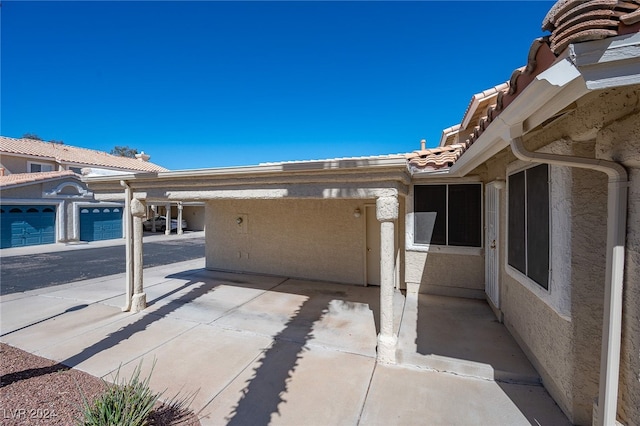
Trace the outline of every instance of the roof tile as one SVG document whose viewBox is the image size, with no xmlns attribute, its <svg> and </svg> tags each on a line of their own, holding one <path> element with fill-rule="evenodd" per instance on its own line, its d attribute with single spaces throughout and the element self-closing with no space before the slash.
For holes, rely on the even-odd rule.
<svg viewBox="0 0 640 426">
<path fill-rule="evenodd" d="M 5 188 L 16 185 L 22 184 L 39 182 L 51 179 L 69 176 L 79 176 L 72 171 L 68 170 L 64 171 L 57 171 L 33 173 L 26 173 L 12 174 L 4 176 L 0 176 L 0 188 Z"/>
<path fill-rule="evenodd" d="M 132 158 L 116 156 L 100 151 L 76 147 L 67 145 L 28 139 L 19 139 L 0 136 L 0 152 L 17 154 L 49 159 L 59 162 L 109 168 L 123 170 L 155 172 L 156 171 L 166 171 L 167 169 L 153 163 Z"/>
<path fill-rule="evenodd" d="M 406 155 L 409 167 L 412 169 L 422 171 L 436 171 L 449 168 L 459 157 L 463 153 L 466 148 L 466 144 L 455 144 L 429 149 L 415 151 Z"/>
</svg>

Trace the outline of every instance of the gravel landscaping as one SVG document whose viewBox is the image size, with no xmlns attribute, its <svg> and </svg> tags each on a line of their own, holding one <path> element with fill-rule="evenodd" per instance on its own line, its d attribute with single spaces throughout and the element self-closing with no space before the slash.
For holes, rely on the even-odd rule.
<svg viewBox="0 0 640 426">
<path fill-rule="evenodd" d="M 0 342 L 0 424 L 8 426 L 17 425 L 67 425 L 76 424 L 81 416 L 83 395 L 91 401 L 106 388 L 101 379 L 78 370 L 73 369 L 51 360 L 34 355 Z M 158 402 L 150 419 L 151 425 L 201 425 L 193 411 L 179 410 Z"/>
</svg>

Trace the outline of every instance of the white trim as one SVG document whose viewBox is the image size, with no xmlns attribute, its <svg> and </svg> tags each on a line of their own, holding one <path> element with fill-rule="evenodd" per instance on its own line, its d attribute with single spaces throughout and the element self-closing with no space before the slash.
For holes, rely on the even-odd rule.
<svg viewBox="0 0 640 426">
<path fill-rule="evenodd" d="M 405 250 L 417 252 L 430 252 L 443 254 L 481 256 L 484 255 L 484 246 L 483 242 L 484 236 L 484 211 L 484 190 L 482 182 L 476 177 L 471 177 L 467 178 L 457 178 L 444 180 L 440 179 L 434 179 L 427 182 L 414 182 L 410 185 L 405 204 Z M 414 207 L 414 187 L 417 185 L 421 186 L 428 185 L 459 185 L 461 184 L 477 184 L 480 186 L 481 210 L 481 220 L 480 224 L 481 230 L 481 247 L 460 246 L 427 244 L 414 243 L 415 234 Z M 448 203 L 448 190 L 447 192 L 447 205 Z"/>
<path fill-rule="evenodd" d="M 501 286 L 500 273 L 501 243 L 500 239 L 501 233 L 500 221 L 501 207 L 501 191 L 504 187 L 504 181 L 495 180 L 485 184 L 485 208 L 484 235 L 485 247 L 487 251 L 485 258 L 485 293 L 494 305 L 496 309 L 500 309 L 500 294 Z M 491 242 L 489 242 L 488 221 L 489 208 L 493 208 L 491 221 L 495 220 L 493 231 L 494 241 L 494 248 L 491 247 Z M 490 272 L 495 273 L 494 280 L 491 280 Z M 495 254 L 491 255 L 491 250 L 495 250 Z M 493 195 L 490 200 L 488 199 L 490 193 Z M 491 206 L 488 202 L 492 202 Z"/>
<path fill-rule="evenodd" d="M 60 183 L 55 189 L 47 192 L 43 192 L 43 198 L 53 197 L 62 198 L 93 198 L 93 193 L 86 188 L 79 184 L 75 182 L 67 182 Z M 59 194 L 67 187 L 72 187 L 76 189 L 78 193 L 77 195 L 65 194 Z"/>
<path fill-rule="evenodd" d="M 448 246 L 429 244 L 415 244 L 415 243 L 405 249 L 408 251 L 418 252 L 435 253 L 453 255 L 480 256 L 484 255 L 484 248 L 480 247 L 452 246 Z"/>
<path fill-rule="evenodd" d="M 57 164 L 52 164 L 47 162 L 27 161 L 27 169 L 26 173 L 50 172 L 57 171 Z M 51 170 L 41 170 L 38 172 L 34 172 L 30 170 L 32 165 L 40 165 L 42 169 L 42 165 L 43 166 L 51 167 Z"/>
<path fill-rule="evenodd" d="M 73 202 L 72 215 L 72 239 L 78 241 L 79 241 L 80 237 L 80 210 L 83 208 L 101 208 L 116 207 L 121 208 L 123 213 L 122 217 L 123 223 L 123 238 L 125 237 L 124 233 L 125 219 L 125 206 L 123 203 L 111 202 L 94 202 L 94 203 L 78 201 L 79 202 Z"/>
<path fill-rule="evenodd" d="M 565 193 L 570 190 L 571 176 L 566 167 L 549 165 L 548 177 L 549 195 L 549 268 L 548 290 L 544 288 L 539 284 L 509 264 L 509 229 L 508 225 L 509 211 L 509 176 L 537 166 L 518 160 L 507 166 L 506 174 L 507 178 L 505 208 L 505 248 L 502 254 L 505 271 L 510 277 L 530 291 L 561 317 L 567 321 L 571 321 L 571 237 L 568 233 L 570 229 L 567 225 L 571 219 L 570 196 Z"/>
</svg>

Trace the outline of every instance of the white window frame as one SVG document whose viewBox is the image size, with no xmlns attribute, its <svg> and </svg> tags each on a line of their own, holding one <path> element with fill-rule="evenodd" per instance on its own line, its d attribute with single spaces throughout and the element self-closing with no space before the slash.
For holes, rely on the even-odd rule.
<svg viewBox="0 0 640 426">
<path fill-rule="evenodd" d="M 40 172 L 43 172 L 42 169 L 44 167 L 49 167 L 52 169 L 50 170 L 45 170 L 44 172 L 55 171 L 56 169 L 55 165 L 48 163 L 29 161 L 27 163 L 27 167 L 28 173 L 39 173 L 31 171 L 31 167 L 34 165 L 38 165 L 42 167 Z"/>
<path fill-rule="evenodd" d="M 506 201 L 506 215 L 504 219 L 505 247 L 502 254 L 504 267 L 507 275 L 526 288 L 567 321 L 571 319 L 571 236 L 565 230 L 570 229 L 571 217 L 571 189 L 572 181 L 570 168 L 550 165 L 548 177 L 549 193 L 549 282 L 548 290 L 509 264 L 509 231 L 508 227 L 509 209 L 509 176 L 535 166 L 539 164 L 526 163 L 519 160 L 507 166 Z"/>
<path fill-rule="evenodd" d="M 405 223 L 405 249 L 409 251 L 422 252 L 435 252 L 444 254 L 481 256 L 484 252 L 484 192 L 483 183 L 478 179 L 436 179 L 432 180 L 424 181 L 417 180 L 410 186 L 406 204 Z M 480 210 L 481 219 L 480 223 L 481 229 L 481 236 L 480 247 L 442 245 L 432 244 L 423 244 L 415 242 L 415 214 L 414 210 L 415 206 L 415 186 L 434 185 L 459 185 L 462 184 L 476 184 L 480 186 Z M 447 192 L 447 213 L 448 211 L 448 190 Z"/>
</svg>

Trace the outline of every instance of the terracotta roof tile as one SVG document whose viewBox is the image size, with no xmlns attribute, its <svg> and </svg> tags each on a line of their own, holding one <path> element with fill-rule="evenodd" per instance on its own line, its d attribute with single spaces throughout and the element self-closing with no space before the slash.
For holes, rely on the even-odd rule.
<svg viewBox="0 0 640 426">
<path fill-rule="evenodd" d="M 640 2 L 636 1 L 602 0 L 558 0 L 545 17 L 542 24 L 542 29 L 550 31 L 550 47 L 554 54 L 558 55 L 572 43 L 607 38 L 631 32 L 638 32 L 635 28 L 631 29 L 626 28 L 640 22 Z"/>
<path fill-rule="evenodd" d="M 436 171 L 446 169 L 452 166 L 455 161 L 459 158 L 466 148 L 466 144 L 456 144 L 424 150 L 418 150 L 406 155 L 409 167 L 414 170 L 425 171 Z"/>
<path fill-rule="evenodd" d="M 628 25 L 632 25 L 637 23 L 640 22 L 640 9 L 638 9 L 630 13 L 625 14 L 620 17 L 620 19 L 624 24 Z"/>
<path fill-rule="evenodd" d="M 464 114 L 461 122 L 461 126 L 464 127 L 468 126 L 468 123 L 475 123 L 485 114 L 484 110 L 490 105 L 494 103 L 498 94 L 508 88 L 508 83 L 502 83 L 494 87 L 473 95 L 469 104 Z"/>
<path fill-rule="evenodd" d="M 462 126 L 459 123 L 453 126 L 443 130 L 439 146 L 441 147 L 451 145 L 456 143 L 458 139 L 458 134 Z"/>
<path fill-rule="evenodd" d="M 69 176 L 79 176 L 72 171 L 68 170 L 69 171 L 57 171 L 33 173 L 26 173 L 12 174 L 5 176 L 0 176 L 0 188 L 4 188 L 15 185 L 38 182 L 47 180 Z"/>
<path fill-rule="evenodd" d="M 100 167 L 123 170 L 144 171 L 154 172 L 157 171 L 166 171 L 167 169 L 153 163 L 131 158 L 116 156 L 100 151 L 76 147 L 67 145 L 28 139 L 18 139 L 0 136 L 0 152 L 17 154 L 49 159 L 59 162 Z"/>
</svg>

